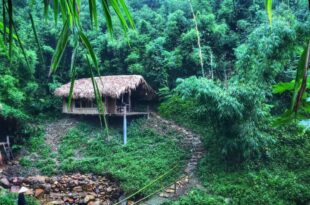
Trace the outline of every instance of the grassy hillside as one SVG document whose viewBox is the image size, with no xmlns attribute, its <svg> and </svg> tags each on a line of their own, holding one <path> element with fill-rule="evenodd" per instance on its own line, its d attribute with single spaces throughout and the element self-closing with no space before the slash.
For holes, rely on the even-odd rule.
<svg viewBox="0 0 310 205">
<path fill-rule="evenodd" d="M 61 138 L 58 152 L 51 152 L 49 145 L 44 144 L 44 134 L 33 138 L 29 142 L 30 154 L 21 159 L 21 164 L 27 166 L 32 165 L 38 168 L 44 174 L 51 175 L 72 172 L 95 173 L 110 173 L 120 181 L 123 189 L 129 194 L 134 192 L 146 185 L 161 175 L 165 173 L 175 165 L 179 165 L 178 169 L 164 179 L 164 185 L 169 184 L 179 173 L 188 155 L 187 150 L 182 148 L 180 134 L 167 129 L 165 133 L 158 133 L 152 126 L 152 122 L 143 120 L 139 120 L 131 123 L 128 129 L 128 145 L 122 145 L 122 139 L 121 130 L 110 128 L 111 141 L 106 142 L 102 134 L 103 131 L 98 126 L 86 123 L 80 123 L 75 127 L 69 130 L 66 135 Z M 143 194 L 149 193 L 159 188 L 160 184 L 143 191 Z"/>
</svg>

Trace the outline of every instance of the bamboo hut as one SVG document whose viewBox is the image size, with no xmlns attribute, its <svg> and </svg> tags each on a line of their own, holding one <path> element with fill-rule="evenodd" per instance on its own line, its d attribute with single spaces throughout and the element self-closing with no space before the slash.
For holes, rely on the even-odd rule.
<svg viewBox="0 0 310 205">
<path fill-rule="evenodd" d="M 154 98 L 155 92 L 147 83 L 141 75 L 115 75 L 113 76 L 103 76 L 94 78 L 98 86 L 98 89 L 102 97 L 106 115 L 118 115 L 122 116 L 126 111 L 126 115 L 139 115 L 148 114 L 148 106 L 146 102 Z M 72 102 L 70 108 L 67 103 L 70 91 L 70 82 L 60 87 L 55 90 L 55 95 L 63 98 L 63 108 L 62 106 L 63 113 L 71 114 L 94 115 L 98 115 L 99 113 L 97 108 L 93 86 L 91 78 L 85 78 L 83 79 L 75 80 L 72 97 Z"/>
</svg>

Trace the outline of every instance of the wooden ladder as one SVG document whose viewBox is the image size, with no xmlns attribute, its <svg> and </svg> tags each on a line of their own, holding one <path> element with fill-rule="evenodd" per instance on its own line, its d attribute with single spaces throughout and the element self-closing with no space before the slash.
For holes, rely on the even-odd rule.
<svg viewBox="0 0 310 205">
<path fill-rule="evenodd" d="M 8 161 L 12 160 L 13 159 L 13 155 L 12 150 L 10 144 L 10 140 L 8 135 L 6 138 L 6 142 L 4 143 L 2 143 L 6 157 Z"/>
</svg>

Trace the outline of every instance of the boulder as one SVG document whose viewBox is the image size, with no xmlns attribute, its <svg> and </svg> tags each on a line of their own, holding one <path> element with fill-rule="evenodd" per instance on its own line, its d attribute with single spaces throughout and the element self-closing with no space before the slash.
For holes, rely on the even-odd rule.
<svg viewBox="0 0 310 205">
<path fill-rule="evenodd" d="M 82 192 L 83 190 L 81 186 L 77 186 L 73 188 L 73 191 L 76 192 Z"/>
<path fill-rule="evenodd" d="M 10 191 L 13 193 L 18 193 L 20 189 L 20 186 L 11 186 Z"/>
<path fill-rule="evenodd" d="M 65 203 L 64 202 L 59 200 L 60 201 L 52 201 L 47 203 L 46 205 L 65 205 Z"/>
<path fill-rule="evenodd" d="M 0 180 L 1 185 L 6 188 L 9 188 L 11 184 L 10 183 L 9 181 L 6 177 L 2 177 Z"/>
<path fill-rule="evenodd" d="M 44 193 L 44 189 L 38 188 L 36 189 L 35 190 L 35 197 L 39 198 L 40 196 L 41 198 Z"/>
<path fill-rule="evenodd" d="M 95 196 L 93 195 L 86 195 L 84 199 L 84 203 L 89 203 L 87 202 L 94 201 L 95 200 Z"/>
</svg>

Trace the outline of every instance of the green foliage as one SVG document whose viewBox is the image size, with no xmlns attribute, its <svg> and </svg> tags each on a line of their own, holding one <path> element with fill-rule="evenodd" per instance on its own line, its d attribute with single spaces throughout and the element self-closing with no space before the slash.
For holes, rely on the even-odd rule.
<svg viewBox="0 0 310 205">
<path fill-rule="evenodd" d="M 220 196 L 214 196 L 204 192 L 200 190 L 194 190 L 196 189 L 189 191 L 188 195 L 182 197 L 178 200 L 173 202 L 165 203 L 165 205 L 190 205 L 194 204 L 199 205 L 221 205 L 226 204 L 224 198 Z"/>
<path fill-rule="evenodd" d="M 198 174 L 204 185 L 204 190 L 193 190 L 193 192 L 171 204 L 191 204 L 192 201 L 196 204 L 205 204 L 204 202 L 211 199 L 217 199 L 209 203 L 222 204 L 238 204 L 242 205 L 251 204 L 279 204 L 283 205 L 296 204 L 308 204 L 310 201 L 310 177 L 309 166 L 310 144 L 310 132 L 302 129 L 293 124 L 289 124 L 277 129 L 269 130 L 276 139 L 276 143 L 271 146 L 270 151 L 271 159 L 263 164 L 251 163 L 248 162 L 246 166 L 242 168 L 238 167 L 232 170 L 230 166 L 225 166 L 213 153 L 212 148 L 200 163 L 199 166 Z"/>
<path fill-rule="evenodd" d="M 0 205 L 16 205 L 18 197 L 17 194 L 14 194 L 7 191 L 3 189 L 0 189 Z M 26 196 L 26 199 L 27 205 L 39 205 L 39 202 L 35 199 L 31 197 Z"/>
<path fill-rule="evenodd" d="M 181 81 L 174 91 L 176 93 L 166 102 L 161 105 L 160 110 L 162 114 L 185 123 L 189 119 L 198 119 L 194 122 L 208 127 L 212 130 L 216 137 L 209 139 L 212 143 L 217 144 L 218 150 L 227 161 L 234 162 L 240 162 L 246 160 L 266 157 L 268 146 L 274 140 L 263 131 L 262 121 L 268 114 L 268 107 L 263 104 L 263 95 L 254 87 L 247 85 L 236 85 L 232 84 L 227 90 L 219 86 L 210 79 L 191 77 Z M 185 120 L 181 119 L 185 116 Z"/>
<path fill-rule="evenodd" d="M 44 173 L 49 175 L 67 172 L 81 172 L 88 173 L 90 172 L 99 174 L 110 173 L 115 177 L 120 180 L 122 188 L 129 194 L 134 192 L 146 185 L 170 169 L 175 165 L 179 165 L 178 169 L 166 177 L 164 181 L 143 191 L 142 194 L 148 194 L 160 187 L 161 183 L 168 185 L 178 175 L 183 163 L 188 154 L 183 150 L 177 142 L 178 136 L 172 133 L 163 135 L 159 134 L 145 122 L 141 120 L 142 121 L 132 122 L 129 128 L 128 139 L 128 143 L 126 146 L 122 145 L 121 136 L 117 130 L 111 131 L 112 139 L 108 144 L 102 139 L 102 131 L 98 127 L 87 124 L 79 124 L 76 128 L 72 128 L 61 141 L 59 152 L 56 156 L 51 152 L 49 147 L 43 141 L 42 136 L 30 138 L 29 147 L 33 153 L 21 160 L 21 164 L 28 166 L 34 166 Z M 60 164 L 58 168 L 55 163 L 56 158 Z M 33 159 L 32 156 L 39 157 Z"/>
</svg>

